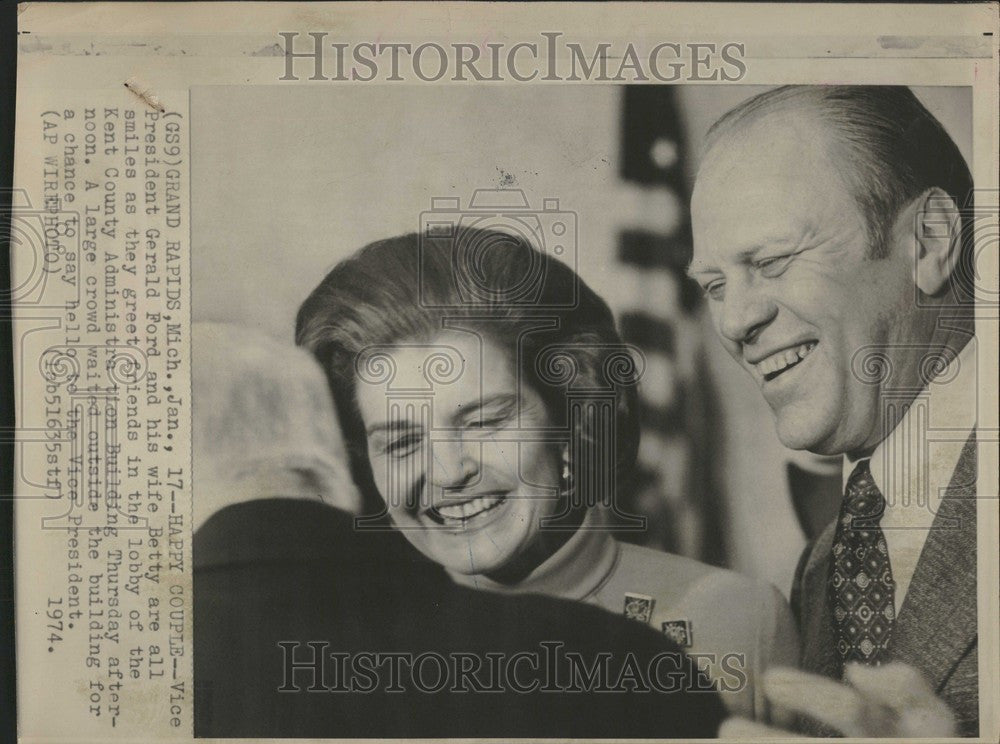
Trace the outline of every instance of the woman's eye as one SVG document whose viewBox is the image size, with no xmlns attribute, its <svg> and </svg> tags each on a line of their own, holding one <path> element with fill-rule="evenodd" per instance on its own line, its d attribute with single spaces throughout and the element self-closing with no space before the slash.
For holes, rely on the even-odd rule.
<svg viewBox="0 0 1000 744">
<path fill-rule="evenodd" d="M 385 452 L 395 457 L 403 457 L 413 453 L 422 445 L 422 437 L 415 435 L 407 435 L 391 441 L 386 445 Z"/>
<path fill-rule="evenodd" d="M 467 424 L 467 428 L 478 430 L 482 430 L 500 428 L 506 421 L 506 417 L 495 417 L 493 418 L 486 418 L 476 421 L 472 421 Z"/>
</svg>

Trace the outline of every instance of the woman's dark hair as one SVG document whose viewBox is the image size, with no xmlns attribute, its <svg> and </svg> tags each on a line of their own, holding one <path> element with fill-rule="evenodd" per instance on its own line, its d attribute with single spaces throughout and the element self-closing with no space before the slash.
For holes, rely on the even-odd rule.
<svg viewBox="0 0 1000 744">
<path fill-rule="evenodd" d="M 609 498 L 634 465 L 638 442 L 636 387 L 641 363 L 622 342 L 607 304 L 564 263 L 539 250 L 520 237 L 499 231 L 459 227 L 455 235 L 407 234 L 369 244 L 331 270 L 299 308 L 296 323 L 296 343 L 310 350 L 324 369 L 332 389 L 350 455 L 352 475 L 365 493 L 375 493 L 364 430 L 355 395 L 356 376 L 363 356 L 375 347 L 405 342 L 428 342 L 447 329 L 470 330 L 509 350 L 517 362 L 514 373 L 540 394 L 554 425 L 567 429 L 575 482 L 597 498 Z"/>
</svg>

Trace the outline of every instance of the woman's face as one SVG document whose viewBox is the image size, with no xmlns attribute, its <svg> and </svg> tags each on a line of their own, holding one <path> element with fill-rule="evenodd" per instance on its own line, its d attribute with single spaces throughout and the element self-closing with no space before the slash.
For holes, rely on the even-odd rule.
<svg viewBox="0 0 1000 744">
<path fill-rule="evenodd" d="M 444 332 L 431 343 L 398 344 L 378 350 L 391 365 L 379 367 L 379 359 L 370 357 L 357 379 L 357 398 L 367 435 L 369 458 L 376 483 L 393 522 L 423 554 L 447 568 L 465 574 L 503 575 L 538 557 L 542 518 L 556 513 L 565 444 L 544 440 L 553 431 L 541 397 L 526 384 L 518 385 L 514 372 L 514 354 L 472 333 Z M 381 374 L 394 365 L 394 375 Z"/>
</svg>

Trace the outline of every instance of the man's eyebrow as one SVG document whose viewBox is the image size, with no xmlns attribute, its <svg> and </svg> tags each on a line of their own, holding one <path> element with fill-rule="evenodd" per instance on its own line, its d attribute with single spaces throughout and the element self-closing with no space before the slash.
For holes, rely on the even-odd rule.
<svg viewBox="0 0 1000 744">
<path fill-rule="evenodd" d="M 712 266 L 700 263 L 693 262 L 687 266 L 686 271 L 687 276 L 692 279 L 696 279 L 698 275 L 712 273 L 719 273 L 720 269 Z"/>
</svg>

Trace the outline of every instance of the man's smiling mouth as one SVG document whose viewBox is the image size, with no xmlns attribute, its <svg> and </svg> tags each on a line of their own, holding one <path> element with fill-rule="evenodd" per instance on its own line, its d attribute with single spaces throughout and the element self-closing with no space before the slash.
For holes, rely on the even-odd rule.
<svg viewBox="0 0 1000 744">
<path fill-rule="evenodd" d="M 810 341 L 796 346 L 780 350 L 753 364 L 758 373 L 762 376 L 765 382 L 770 382 L 797 365 L 809 355 L 817 345 L 817 341 Z"/>
<path fill-rule="evenodd" d="M 504 493 L 496 492 L 482 495 L 463 501 L 438 505 L 427 510 L 426 514 L 435 522 L 442 525 L 456 527 L 462 527 L 477 517 L 491 511 L 504 503 L 507 497 Z"/>
</svg>

